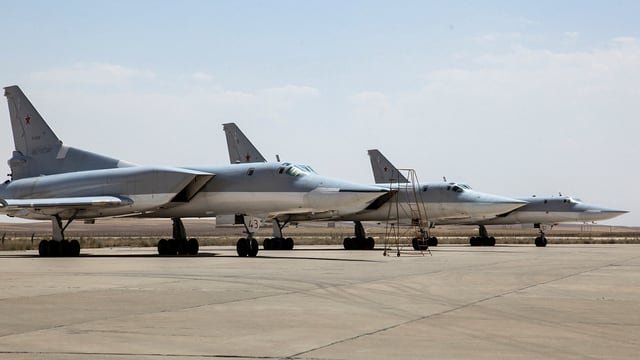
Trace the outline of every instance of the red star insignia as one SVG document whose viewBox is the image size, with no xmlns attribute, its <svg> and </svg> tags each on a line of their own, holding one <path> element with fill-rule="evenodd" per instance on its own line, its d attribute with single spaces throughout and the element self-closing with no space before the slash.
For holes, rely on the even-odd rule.
<svg viewBox="0 0 640 360">
<path fill-rule="evenodd" d="M 251 157 L 250 156 L 248 153 L 245 157 L 246 161 L 249 162 Z"/>
<path fill-rule="evenodd" d="M 29 125 L 30 123 L 31 118 L 30 117 L 28 114 L 27 117 L 25 119 L 25 123 Z"/>
<path fill-rule="evenodd" d="M 387 172 L 388 170 L 388 169 L 386 166 L 383 168 L 384 172 Z"/>
</svg>

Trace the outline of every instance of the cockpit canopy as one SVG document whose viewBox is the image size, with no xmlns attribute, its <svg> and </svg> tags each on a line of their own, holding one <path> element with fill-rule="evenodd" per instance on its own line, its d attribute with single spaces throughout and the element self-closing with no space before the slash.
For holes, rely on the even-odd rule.
<svg viewBox="0 0 640 360">
<path fill-rule="evenodd" d="M 469 185 L 460 183 L 458 183 L 451 182 L 447 184 L 443 184 L 440 186 L 445 187 L 446 185 L 446 190 L 461 193 L 467 190 L 471 190 L 472 189 Z M 425 185 L 427 186 L 423 186 L 422 190 L 423 192 L 428 190 L 429 186 L 430 185 Z"/>
<path fill-rule="evenodd" d="M 287 163 L 283 163 L 281 167 L 279 168 L 278 173 L 283 174 L 283 173 L 290 176 L 295 177 L 304 176 L 310 174 L 317 174 L 317 172 L 311 167 L 307 165 L 295 164 Z"/>
<path fill-rule="evenodd" d="M 583 202 L 579 199 L 567 196 L 564 196 L 564 197 L 548 199 L 544 199 L 544 202 L 545 204 L 549 202 L 549 201 L 553 201 L 559 203 L 559 202 L 566 203 L 577 204 Z"/>
</svg>

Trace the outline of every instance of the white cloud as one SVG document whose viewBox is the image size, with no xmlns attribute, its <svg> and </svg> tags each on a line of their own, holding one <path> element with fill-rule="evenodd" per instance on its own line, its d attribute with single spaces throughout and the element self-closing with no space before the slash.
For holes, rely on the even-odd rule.
<svg viewBox="0 0 640 360">
<path fill-rule="evenodd" d="M 485 43 L 492 43 L 500 41 L 512 41 L 521 40 L 523 37 L 521 33 L 515 32 L 510 33 L 489 33 L 474 37 L 475 42 L 482 44 Z"/>
<path fill-rule="evenodd" d="M 388 96 L 380 92 L 372 91 L 365 91 L 353 95 L 349 97 L 349 101 L 352 106 L 353 116 L 356 126 L 357 126 L 375 121 L 384 121 L 391 112 L 391 110 Z"/>
<path fill-rule="evenodd" d="M 296 98 L 315 97 L 321 94 L 317 88 L 305 86 L 300 86 L 288 84 L 283 86 L 277 87 L 267 88 L 259 91 L 258 93 L 270 97 L 274 98 L 289 99 Z"/>
<path fill-rule="evenodd" d="M 69 67 L 60 67 L 32 73 L 31 79 L 41 81 L 49 81 L 61 83 L 105 84 L 113 84 L 124 83 L 134 79 L 154 80 L 156 76 L 152 71 L 133 68 L 115 64 L 96 62 L 90 63 L 77 63 Z"/>
<path fill-rule="evenodd" d="M 573 32 L 564 32 L 563 36 L 567 39 L 572 40 L 576 40 L 579 36 L 580 35 L 579 32 L 571 31 Z"/>
<path fill-rule="evenodd" d="M 194 72 L 191 76 L 192 79 L 199 82 L 211 82 L 214 78 L 213 76 L 207 73 L 203 72 Z"/>
<path fill-rule="evenodd" d="M 619 44 L 636 46 L 638 45 L 638 41 L 636 38 L 632 37 L 618 37 L 611 40 L 612 45 L 613 44 Z"/>
</svg>

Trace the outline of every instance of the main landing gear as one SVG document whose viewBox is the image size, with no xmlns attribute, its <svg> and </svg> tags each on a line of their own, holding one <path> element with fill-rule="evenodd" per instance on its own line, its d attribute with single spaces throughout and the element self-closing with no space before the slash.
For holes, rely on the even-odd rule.
<svg viewBox="0 0 640 360">
<path fill-rule="evenodd" d="M 479 225 L 479 237 L 470 237 L 470 246 L 495 246 L 496 242 L 495 238 L 493 236 L 489 236 L 487 231 L 484 225 Z M 534 227 L 539 229 L 540 235 L 535 238 L 535 243 L 536 247 L 547 247 L 547 240 L 544 232 L 540 224 L 534 224 Z"/>
<path fill-rule="evenodd" d="M 162 256 L 175 255 L 197 255 L 199 251 L 199 244 L 196 238 L 187 239 L 185 228 L 180 218 L 172 218 L 173 224 L 173 239 L 160 239 L 157 245 L 158 254 Z"/>
<path fill-rule="evenodd" d="M 263 250 L 293 250 L 294 246 L 294 240 L 291 238 L 284 238 L 282 233 L 282 229 L 288 224 L 288 220 L 281 224 L 278 219 L 274 219 L 273 224 L 273 238 L 265 238 L 263 242 Z"/>
<path fill-rule="evenodd" d="M 470 241 L 469 242 L 470 246 L 495 246 L 496 242 L 495 238 L 493 236 L 489 236 L 485 226 L 480 224 L 479 229 L 479 236 L 477 237 L 470 237 Z"/>
<path fill-rule="evenodd" d="M 64 226 L 62 224 L 62 220 L 58 215 L 52 217 L 52 240 L 41 240 L 38 247 L 39 256 L 44 257 L 77 257 L 80 253 L 80 245 L 77 239 L 69 241 L 64 238 L 64 231 L 69 224 L 74 220 L 75 215 L 70 218 Z"/>
<path fill-rule="evenodd" d="M 354 229 L 355 237 L 345 237 L 343 241 L 343 245 L 345 250 L 373 250 L 375 246 L 375 240 L 371 237 L 367 237 L 364 227 L 360 221 L 354 221 Z"/>
<path fill-rule="evenodd" d="M 544 232 L 540 224 L 534 224 L 534 227 L 537 227 L 539 230 L 540 234 L 539 236 L 535 238 L 535 243 L 536 247 L 546 247 L 547 245 L 547 240 L 545 236 Z"/>
<path fill-rule="evenodd" d="M 253 236 L 253 232 L 249 229 L 257 229 L 258 225 L 257 220 L 248 219 L 245 215 L 243 223 L 245 230 L 247 234 L 247 238 L 241 238 L 237 241 L 236 248 L 238 256 L 243 257 L 253 257 L 257 256 L 259 250 L 259 246 L 257 240 Z M 251 223 L 252 221 L 256 221 L 256 224 Z"/>
<path fill-rule="evenodd" d="M 412 241 L 412 247 L 416 250 L 427 250 L 429 246 L 430 247 L 434 247 L 438 245 L 438 241 L 437 237 L 429 237 L 427 238 L 413 238 Z"/>
</svg>

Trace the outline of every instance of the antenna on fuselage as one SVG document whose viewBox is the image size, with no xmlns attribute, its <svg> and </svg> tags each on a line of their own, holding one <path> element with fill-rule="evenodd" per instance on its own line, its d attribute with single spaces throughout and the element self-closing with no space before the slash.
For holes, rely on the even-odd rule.
<svg viewBox="0 0 640 360">
<path fill-rule="evenodd" d="M 447 182 L 446 176 L 443 176 L 443 181 L 446 182 Z"/>
<path fill-rule="evenodd" d="M 277 162 L 280 162 L 280 158 L 278 154 L 276 154 L 276 158 Z"/>
</svg>

